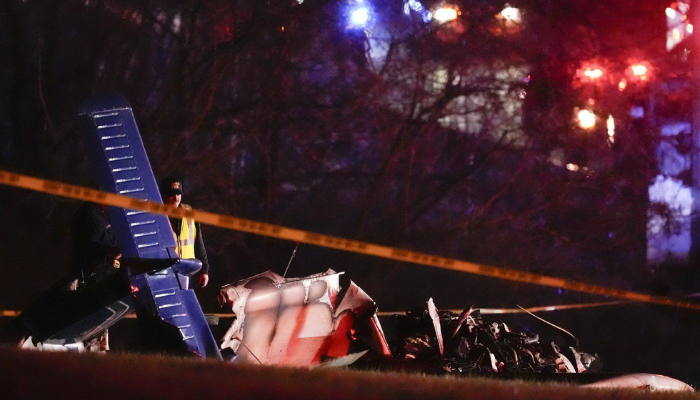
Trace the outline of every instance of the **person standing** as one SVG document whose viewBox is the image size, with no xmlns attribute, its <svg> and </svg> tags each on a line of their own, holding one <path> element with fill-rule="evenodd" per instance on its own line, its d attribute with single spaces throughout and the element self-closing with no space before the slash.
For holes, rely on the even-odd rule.
<svg viewBox="0 0 700 400">
<path fill-rule="evenodd" d="M 202 265 L 197 282 L 200 288 L 206 287 L 209 281 L 209 264 L 206 250 L 204 243 L 200 224 L 192 219 L 191 218 L 170 218 L 170 222 L 174 233 L 177 245 L 176 250 L 177 254 L 183 259 L 197 259 L 201 261 Z M 161 180 L 159 187 L 164 204 L 189 210 L 193 209 L 189 205 L 182 203 L 182 199 L 183 193 L 181 180 L 171 176 L 169 176 Z"/>
</svg>

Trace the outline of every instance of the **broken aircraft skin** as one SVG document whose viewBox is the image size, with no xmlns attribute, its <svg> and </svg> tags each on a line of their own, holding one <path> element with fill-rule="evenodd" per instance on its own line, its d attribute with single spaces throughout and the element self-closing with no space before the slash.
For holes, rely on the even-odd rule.
<svg viewBox="0 0 700 400">
<path fill-rule="evenodd" d="M 330 269 L 326 272 L 301 278 L 286 278 L 269 271 L 221 288 L 219 299 L 221 305 L 226 304 L 235 313 L 236 318 L 224 337 L 221 345 L 222 353 L 229 349 L 236 353 L 236 362 L 292 366 L 315 366 L 335 360 L 335 364 L 351 362 L 369 350 L 389 358 L 390 352 L 376 313 L 377 307 L 373 300 L 352 281 L 343 293 L 339 280 L 341 274 Z"/>
</svg>

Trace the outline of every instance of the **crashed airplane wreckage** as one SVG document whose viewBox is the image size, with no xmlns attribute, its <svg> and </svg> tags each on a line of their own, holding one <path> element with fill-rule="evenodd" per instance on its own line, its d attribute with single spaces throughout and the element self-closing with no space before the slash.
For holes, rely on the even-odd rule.
<svg viewBox="0 0 700 400">
<path fill-rule="evenodd" d="M 285 278 L 269 271 L 221 288 L 219 302 L 230 307 L 236 317 L 218 345 L 194 293 L 188 286 L 188 280 L 202 265 L 196 260 L 180 260 L 174 250 L 175 243 L 167 216 L 109 206 L 108 211 L 123 256 L 120 271 L 102 282 L 72 291 L 60 290 L 60 285 L 55 286 L 24 310 L 2 337 L 3 341 L 14 340 L 18 331 L 33 348 L 84 351 L 85 345 L 121 319 L 135 311 L 145 349 L 267 365 L 306 366 L 364 365 L 374 369 L 391 364 L 407 371 L 504 374 L 511 373 L 533 373 L 548 375 L 589 373 L 595 371 L 597 358 L 578 350 L 578 342 L 573 335 L 534 316 L 557 333 L 562 341 L 540 341 L 540 336 L 530 331 L 515 331 L 500 320 L 489 318 L 470 308 L 459 314 L 437 310 L 431 299 L 426 306 L 391 318 L 397 337 L 388 342 L 381 326 L 374 301 L 353 282 L 341 287 L 340 273 L 332 271 L 300 278 Z M 79 107 L 79 125 L 90 160 L 96 171 L 100 190 L 149 201 L 162 202 L 132 111 L 127 101 L 120 94 L 90 98 Z M 603 387 L 631 387 L 693 390 L 682 382 L 661 375 L 635 374 L 610 379 L 594 384 Z"/>
<path fill-rule="evenodd" d="M 221 287 L 219 302 L 232 310 L 236 317 L 221 341 L 222 354 L 235 355 L 234 362 L 269 365 L 310 367 L 351 365 L 354 369 L 391 370 L 439 374 L 451 374 L 550 380 L 556 376 L 567 379 L 555 379 L 601 388 L 629 388 L 686 391 L 693 391 L 692 387 L 678 380 L 658 374 L 626 374 L 614 376 L 598 373 L 602 364 L 598 355 L 591 355 L 580 350 L 578 339 L 568 331 L 524 310 L 528 326 L 523 330 L 517 330 L 498 318 L 481 314 L 480 310 L 470 307 L 459 314 L 449 311 L 439 311 L 431 298 L 424 307 L 416 308 L 404 314 L 391 315 L 388 327 L 395 333 L 389 342 L 378 319 L 376 303 L 351 280 L 344 291 L 339 279 L 342 274 L 329 269 L 324 273 L 298 278 L 285 278 L 270 271 Z"/>
<path fill-rule="evenodd" d="M 501 372 L 512 373 L 574 373 L 597 372 L 600 365 L 599 358 L 578 350 L 578 340 L 565 330 L 534 316 L 534 322 L 547 325 L 554 339 L 541 344 L 539 334 L 515 330 L 499 319 L 481 315 L 480 310 L 470 308 L 459 314 L 448 311 L 438 311 L 431 298 L 425 308 L 415 308 L 404 315 L 394 314 L 390 320 L 397 335 L 389 345 L 376 313 L 377 308 L 373 300 L 352 281 L 342 295 L 339 283 L 340 273 L 330 271 L 302 278 L 286 278 L 269 271 L 223 287 L 220 292 L 219 301 L 231 308 L 236 318 L 222 339 L 221 350 L 231 349 L 239 362 L 296 366 L 316 366 L 326 361 L 353 355 L 353 348 L 361 349 L 360 356 L 371 350 L 370 363 L 383 364 L 380 358 L 406 361 L 403 367 L 446 372 L 467 373 Z M 352 362 L 359 357 L 349 357 Z"/>
<path fill-rule="evenodd" d="M 236 354 L 238 362 L 294 366 L 316 366 L 326 361 L 347 357 L 346 361 L 353 362 L 370 350 L 370 363 L 382 364 L 382 359 L 404 360 L 406 369 L 412 369 L 411 364 L 417 369 L 463 373 L 503 372 L 512 373 L 574 373 L 597 372 L 600 358 L 577 350 L 578 340 L 568 332 L 533 315 L 533 321 L 547 325 L 561 344 L 562 349 L 553 341 L 540 343 L 539 334 L 514 330 L 501 320 L 481 315 L 480 310 L 470 308 L 459 314 L 448 311 L 438 311 L 431 298 L 426 307 L 412 310 L 403 315 L 396 314 L 390 319 L 397 336 L 389 345 L 376 313 L 377 308 L 373 300 L 351 280 L 346 290 L 342 291 L 339 282 L 340 273 L 330 271 L 302 278 L 286 278 L 269 271 L 221 288 L 219 303 L 230 307 L 236 318 L 222 339 L 221 350 L 229 349 Z"/>
<path fill-rule="evenodd" d="M 222 339 L 221 350 L 231 349 L 237 356 L 237 361 L 276 365 L 299 366 L 315 366 L 325 362 L 337 365 L 350 363 L 371 350 L 380 355 L 390 357 L 391 353 L 376 313 L 377 308 L 373 300 L 352 281 L 343 291 L 338 280 L 341 274 L 329 269 L 327 272 L 302 278 L 286 278 L 269 271 L 224 287 L 220 291 L 220 303 L 229 306 L 237 317 Z"/>
<path fill-rule="evenodd" d="M 514 329 L 500 319 L 482 315 L 479 309 L 468 308 L 460 314 L 449 311 L 438 311 L 431 298 L 426 307 L 412 310 L 403 315 L 393 315 L 392 319 L 398 333 L 398 338 L 392 350 L 397 357 L 412 360 L 439 360 L 438 364 L 444 371 L 459 373 L 577 373 L 598 372 L 600 365 L 600 358 L 583 352 L 578 349 L 578 340 L 566 330 L 549 323 L 533 315 L 534 322 L 547 326 L 550 333 L 546 339 L 529 329 L 522 331 Z"/>
</svg>

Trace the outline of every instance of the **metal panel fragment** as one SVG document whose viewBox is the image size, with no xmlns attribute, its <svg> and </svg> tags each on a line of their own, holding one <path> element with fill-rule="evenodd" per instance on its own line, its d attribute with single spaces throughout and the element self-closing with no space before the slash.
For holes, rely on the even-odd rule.
<svg viewBox="0 0 700 400">
<path fill-rule="evenodd" d="M 324 273 L 298 278 L 284 278 L 270 271 L 252 277 L 223 287 L 220 293 L 220 302 L 228 304 L 237 317 L 224 336 L 221 349 L 230 348 L 237 354 L 237 362 L 260 363 L 270 365 L 305 366 L 316 366 L 328 360 L 346 358 L 351 352 L 351 346 L 357 339 L 358 325 L 363 325 L 368 338 L 364 343 L 386 355 L 390 355 L 382 330 L 376 315 L 376 306 L 373 300 L 352 282 L 340 301 L 339 273 L 329 269 Z"/>
</svg>

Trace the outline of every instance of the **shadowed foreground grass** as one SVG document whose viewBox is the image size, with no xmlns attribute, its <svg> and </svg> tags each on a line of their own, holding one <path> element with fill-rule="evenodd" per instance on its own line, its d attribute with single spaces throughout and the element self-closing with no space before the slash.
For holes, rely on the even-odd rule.
<svg viewBox="0 0 700 400">
<path fill-rule="evenodd" d="M 220 361 L 181 358 L 166 356 L 115 354 L 102 355 L 24 351 L 8 347 L 0 347 L 0 398 L 5 399 L 156 399 L 309 399 L 360 400 L 383 399 L 409 400 L 446 399 L 502 399 L 515 400 L 524 399 L 700 399 L 700 395 L 693 393 L 629 390 L 588 389 L 562 384 L 509 381 L 482 378 L 440 377 L 409 374 L 357 371 L 342 369 L 301 369 L 235 365 Z"/>
</svg>

